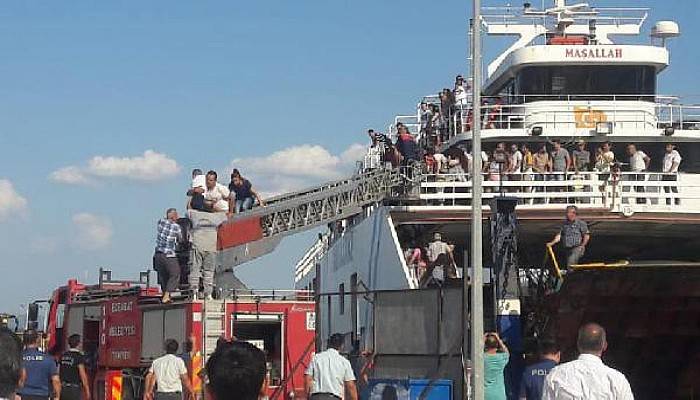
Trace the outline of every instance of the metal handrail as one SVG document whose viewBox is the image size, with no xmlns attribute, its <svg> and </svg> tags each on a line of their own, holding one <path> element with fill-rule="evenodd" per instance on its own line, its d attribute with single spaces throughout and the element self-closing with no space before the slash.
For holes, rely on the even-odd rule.
<svg viewBox="0 0 700 400">
<path fill-rule="evenodd" d="M 484 102 L 482 106 L 483 120 L 482 129 L 521 129 L 527 131 L 534 126 L 545 126 L 550 129 L 559 131 L 582 128 L 581 121 L 576 121 L 576 114 L 585 111 L 575 110 L 570 107 L 588 107 L 590 112 L 605 113 L 605 122 L 611 122 L 615 128 L 633 125 L 634 129 L 650 130 L 671 127 L 678 129 L 700 129 L 700 104 L 681 104 L 679 96 L 634 94 L 617 94 L 595 95 L 569 94 L 561 95 L 483 96 Z M 472 106 L 467 105 L 455 105 L 454 109 L 447 112 L 446 130 L 438 133 L 445 140 L 449 140 L 457 135 L 469 132 Z M 420 131 L 420 107 L 416 105 L 416 115 L 410 116 L 402 115 L 395 118 L 394 122 L 389 128 L 389 133 L 393 138 L 396 134 L 396 123 L 401 122 L 417 135 L 418 140 L 425 140 L 424 133 Z M 441 106 L 437 94 L 423 97 L 422 102 Z M 652 98 L 653 101 L 642 100 Z M 437 130 L 433 126 L 432 133 Z M 547 102 L 546 106 L 540 102 Z"/>
<path fill-rule="evenodd" d="M 522 208 L 544 208 L 563 203 L 579 203 L 587 206 L 624 212 L 648 211 L 700 213 L 700 174 L 668 174 L 653 172 L 585 172 L 577 174 L 570 173 L 517 173 L 503 174 L 504 177 L 517 177 L 512 180 L 484 180 L 484 199 L 495 198 L 503 194 L 519 199 Z M 423 205 L 469 206 L 471 199 L 471 177 L 467 174 L 427 174 L 421 177 L 418 197 Z"/>
<path fill-rule="evenodd" d="M 268 289 L 252 289 L 248 290 L 236 289 L 230 289 L 227 298 L 245 301 L 252 301 L 267 300 L 288 301 L 292 300 L 297 301 L 312 301 L 314 296 L 313 291 L 306 290 L 284 289 L 286 290 Z"/>
</svg>

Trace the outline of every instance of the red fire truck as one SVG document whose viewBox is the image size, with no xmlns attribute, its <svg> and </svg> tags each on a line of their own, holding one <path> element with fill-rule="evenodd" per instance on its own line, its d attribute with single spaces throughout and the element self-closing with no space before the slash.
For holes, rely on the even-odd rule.
<svg viewBox="0 0 700 400">
<path fill-rule="evenodd" d="M 148 272 L 142 272 L 139 281 L 112 280 L 111 271 L 101 269 L 99 283 L 95 285 L 86 285 L 73 280 L 55 290 L 49 300 L 46 315 L 47 350 L 56 357 L 67 348 L 67 337 L 76 333 L 82 335 L 94 397 L 99 400 L 141 400 L 145 374 L 151 362 L 164 353 L 163 344 L 165 339 L 172 338 L 181 343 L 188 339 L 193 342 L 192 362 L 188 367 L 196 392 L 201 393 L 202 386 L 199 374 L 208 355 L 212 353 L 219 337 L 249 341 L 263 350 L 267 355 L 271 399 L 303 398 L 304 370 L 315 349 L 315 311 L 313 297 L 306 291 L 233 291 L 219 300 L 203 301 L 176 297 L 172 303 L 161 304 L 159 290 L 150 285 Z M 37 325 L 30 314 L 29 323 Z"/>
</svg>

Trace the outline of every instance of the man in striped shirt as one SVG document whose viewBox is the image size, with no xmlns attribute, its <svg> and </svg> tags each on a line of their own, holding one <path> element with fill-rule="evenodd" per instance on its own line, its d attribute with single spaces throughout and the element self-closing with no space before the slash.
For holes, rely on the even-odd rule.
<svg viewBox="0 0 700 400">
<path fill-rule="evenodd" d="M 158 274 L 158 279 L 163 293 L 162 302 L 167 303 L 171 301 L 171 293 L 177 289 L 180 279 L 180 268 L 175 251 L 177 246 L 178 242 L 182 240 L 182 232 L 180 227 L 177 223 L 178 218 L 178 214 L 175 208 L 169 208 L 166 212 L 166 217 L 158 221 L 157 226 L 157 232 L 155 252 L 153 259 L 154 268 Z"/>
</svg>

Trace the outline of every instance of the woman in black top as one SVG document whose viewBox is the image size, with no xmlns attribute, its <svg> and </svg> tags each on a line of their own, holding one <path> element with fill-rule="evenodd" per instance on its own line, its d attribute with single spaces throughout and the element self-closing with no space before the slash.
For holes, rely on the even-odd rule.
<svg viewBox="0 0 700 400">
<path fill-rule="evenodd" d="M 259 205 L 264 206 L 264 202 L 257 192 L 252 187 L 252 185 L 249 180 L 243 178 L 238 170 L 234 169 L 231 175 L 231 182 L 228 187 L 231 192 L 235 194 L 235 201 L 234 212 L 238 213 L 243 211 L 252 209 L 254 200 L 256 199 Z"/>
</svg>

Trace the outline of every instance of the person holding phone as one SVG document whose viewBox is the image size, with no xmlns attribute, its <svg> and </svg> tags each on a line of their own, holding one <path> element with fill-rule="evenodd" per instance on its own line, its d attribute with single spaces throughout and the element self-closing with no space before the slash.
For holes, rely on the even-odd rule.
<svg viewBox="0 0 700 400">
<path fill-rule="evenodd" d="M 504 374 L 504 370 L 509 361 L 509 351 L 507 347 L 496 332 L 490 332 L 485 334 L 484 341 L 484 396 L 485 400 L 507 400 L 506 394 Z"/>
</svg>

